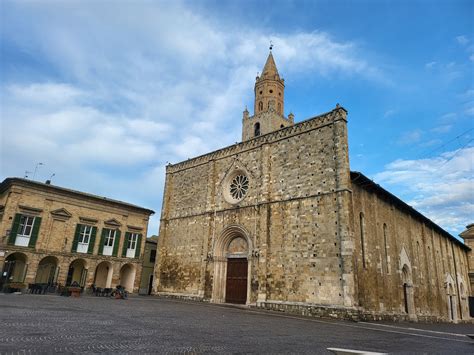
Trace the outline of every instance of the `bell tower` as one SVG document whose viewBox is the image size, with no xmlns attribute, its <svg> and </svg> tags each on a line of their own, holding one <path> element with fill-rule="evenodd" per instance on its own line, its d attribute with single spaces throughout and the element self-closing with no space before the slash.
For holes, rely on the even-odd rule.
<svg viewBox="0 0 474 355">
<path fill-rule="evenodd" d="M 290 126 L 294 124 L 294 116 L 290 113 L 286 119 L 284 115 L 284 79 L 280 78 L 272 53 L 272 46 L 270 46 L 270 52 L 268 56 L 261 75 L 256 77 L 254 92 L 255 96 L 254 105 L 254 116 L 249 116 L 247 109 L 243 112 L 243 119 L 242 140 L 244 141 Z"/>
<path fill-rule="evenodd" d="M 254 90 L 255 96 L 254 113 L 257 114 L 268 110 L 272 105 L 278 114 L 283 116 L 284 108 L 284 79 L 280 78 L 273 56 L 271 51 L 270 51 L 261 75 L 256 77 L 256 81 Z"/>
</svg>

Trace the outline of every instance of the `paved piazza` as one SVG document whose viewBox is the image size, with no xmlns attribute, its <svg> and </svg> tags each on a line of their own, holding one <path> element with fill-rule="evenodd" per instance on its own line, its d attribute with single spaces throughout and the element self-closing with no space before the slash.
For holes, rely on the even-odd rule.
<svg viewBox="0 0 474 355">
<path fill-rule="evenodd" d="M 2 324 L 0 332 L 0 353 L 27 353 L 31 352 L 48 353 L 56 352 L 71 353 L 113 353 L 185 353 L 189 354 L 204 353 L 313 353 L 328 353 L 326 349 L 332 347 L 384 352 L 401 352 L 474 353 L 474 343 L 463 334 L 473 333 L 474 326 L 445 324 L 433 325 L 387 323 L 383 324 L 349 322 L 297 317 L 279 313 L 259 311 L 237 307 L 159 299 L 151 297 L 134 297 L 124 300 L 94 297 L 69 298 L 54 296 L 0 294 L 0 312 Z"/>
</svg>

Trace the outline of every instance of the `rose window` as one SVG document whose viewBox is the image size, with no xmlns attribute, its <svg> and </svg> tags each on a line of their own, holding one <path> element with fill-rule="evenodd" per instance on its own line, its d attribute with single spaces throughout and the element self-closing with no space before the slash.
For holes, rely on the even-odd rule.
<svg viewBox="0 0 474 355">
<path fill-rule="evenodd" d="M 231 180 L 230 185 L 230 193 L 232 197 L 236 200 L 240 200 L 244 198 L 248 190 L 249 185 L 249 181 L 246 175 L 237 175 Z"/>
</svg>

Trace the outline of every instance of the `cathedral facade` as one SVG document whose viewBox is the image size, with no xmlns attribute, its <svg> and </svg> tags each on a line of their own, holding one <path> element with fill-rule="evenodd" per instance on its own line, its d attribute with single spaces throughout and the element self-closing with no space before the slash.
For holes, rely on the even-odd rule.
<svg viewBox="0 0 474 355">
<path fill-rule="evenodd" d="M 245 109 L 242 122 L 242 142 L 177 164 L 167 166 L 160 230 L 154 292 L 163 296 L 188 298 L 219 303 L 237 303 L 304 314 L 358 319 L 467 320 L 470 288 L 468 273 L 468 258 L 469 248 L 424 216 L 361 174 L 350 170 L 348 148 L 347 111 L 339 105 L 325 113 L 295 124 L 293 114 L 284 117 L 284 80 L 280 77 L 271 52 L 260 76 L 256 78 L 254 116 Z"/>
</svg>

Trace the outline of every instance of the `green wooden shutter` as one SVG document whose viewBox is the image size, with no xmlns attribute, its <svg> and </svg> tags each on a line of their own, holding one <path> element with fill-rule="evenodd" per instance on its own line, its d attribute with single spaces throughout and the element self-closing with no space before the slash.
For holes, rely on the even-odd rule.
<svg viewBox="0 0 474 355">
<path fill-rule="evenodd" d="M 103 250 L 105 241 L 105 237 L 108 230 L 109 229 L 103 228 L 102 231 L 100 241 L 98 254 L 101 255 L 103 255 Z"/>
<path fill-rule="evenodd" d="M 130 236 L 131 233 L 130 232 L 126 232 L 122 250 L 122 257 L 126 257 L 127 249 Z"/>
<path fill-rule="evenodd" d="M 18 233 L 18 231 L 20 224 L 21 214 L 17 213 L 14 218 L 14 219 L 10 233 L 8 240 L 8 244 L 13 245 L 15 244 L 16 237 Z"/>
<path fill-rule="evenodd" d="M 40 226 L 42 218 L 40 217 L 35 217 L 33 226 L 32 231 L 29 242 L 28 247 L 32 248 L 36 247 L 35 246 L 38 238 Z"/>
<path fill-rule="evenodd" d="M 72 252 L 76 252 L 77 251 L 78 241 L 80 236 L 81 224 L 77 224 L 72 245 L 72 249 L 71 250 Z"/>
<path fill-rule="evenodd" d="M 92 228 L 91 235 L 89 242 L 88 250 L 88 254 L 93 254 L 95 243 L 96 237 L 97 227 L 93 226 Z"/>
<path fill-rule="evenodd" d="M 140 256 L 141 244 L 142 238 L 142 234 L 139 234 L 137 240 L 135 256 L 135 258 L 139 258 Z"/>
<path fill-rule="evenodd" d="M 114 241 L 113 250 L 113 254 L 111 254 L 115 257 L 117 256 L 119 247 L 120 240 L 120 236 L 121 234 L 120 230 L 116 230 L 116 232 Z"/>
</svg>

